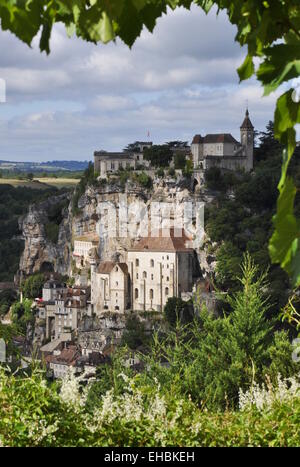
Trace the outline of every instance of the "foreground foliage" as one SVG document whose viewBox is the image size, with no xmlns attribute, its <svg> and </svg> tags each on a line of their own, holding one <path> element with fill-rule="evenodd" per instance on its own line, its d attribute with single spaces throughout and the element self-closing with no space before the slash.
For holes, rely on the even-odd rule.
<svg viewBox="0 0 300 467">
<path fill-rule="evenodd" d="M 0 372 L 0 445 L 5 446 L 300 446 L 300 398 L 296 395 L 272 401 L 263 410 L 253 406 L 238 412 L 211 413 L 199 410 L 190 400 L 177 399 L 169 395 L 162 395 L 159 387 L 148 387 L 136 388 L 135 379 L 127 380 L 127 388 L 122 395 L 115 395 L 112 389 L 104 395 L 92 413 L 85 409 L 85 391 L 80 393 L 78 382 L 71 376 L 63 382 L 61 390 L 54 384 L 48 386 L 40 371 L 35 370 L 31 376 L 24 378 L 9 374 L 2 368 Z"/>
<path fill-rule="evenodd" d="M 274 332 L 274 323 L 266 318 L 268 303 L 265 293 L 266 283 L 265 274 L 260 274 L 250 257 L 246 254 L 243 264 L 240 290 L 227 298 L 232 310 L 230 314 L 213 318 L 199 302 L 199 316 L 192 323 L 182 324 L 179 314 L 177 322 L 171 322 L 166 333 L 164 328 L 154 335 L 152 344 L 148 343 L 146 353 L 133 352 L 140 359 L 139 372 L 128 364 L 128 358 L 134 354 L 125 346 L 112 353 L 111 361 L 99 366 L 94 380 L 83 381 L 85 375 L 75 378 L 72 372 L 61 382 L 52 383 L 46 380 L 43 370 L 33 362 L 26 376 L 24 370 L 14 373 L 4 367 L 0 367 L 0 444 L 8 446 L 300 446 L 300 399 L 299 364 L 292 360 L 293 349 L 286 332 Z M 12 316 L 17 323 L 24 323 L 32 318 L 30 300 L 25 299 L 23 304 L 14 305 Z M 130 345 L 142 344 L 136 323 L 132 322 L 131 331 L 124 339 Z"/>
</svg>

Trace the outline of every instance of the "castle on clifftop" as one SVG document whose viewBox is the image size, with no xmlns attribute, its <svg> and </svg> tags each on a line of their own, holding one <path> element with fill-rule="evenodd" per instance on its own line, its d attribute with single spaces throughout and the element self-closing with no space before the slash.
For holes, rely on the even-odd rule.
<svg viewBox="0 0 300 467">
<path fill-rule="evenodd" d="M 254 135 L 254 128 L 249 117 L 249 112 L 247 108 L 244 120 L 240 128 L 241 142 L 239 142 L 230 134 L 208 134 L 203 137 L 199 134 L 194 136 L 191 146 L 191 150 L 193 157 L 194 170 L 201 169 L 206 170 L 212 167 L 218 167 L 222 169 L 235 170 L 245 170 L 247 173 L 253 169 Z"/>
</svg>

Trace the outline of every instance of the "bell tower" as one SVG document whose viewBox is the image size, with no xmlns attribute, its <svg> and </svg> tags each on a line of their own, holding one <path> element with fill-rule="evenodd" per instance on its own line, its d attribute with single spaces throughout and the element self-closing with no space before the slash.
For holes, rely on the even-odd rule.
<svg viewBox="0 0 300 467">
<path fill-rule="evenodd" d="M 241 139 L 241 143 L 244 149 L 245 155 L 247 159 L 246 168 L 247 171 L 251 171 L 253 168 L 253 163 L 254 141 L 254 128 L 249 117 L 249 112 L 247 107 L 244 120 L 240 128 Z"/>
</svg>

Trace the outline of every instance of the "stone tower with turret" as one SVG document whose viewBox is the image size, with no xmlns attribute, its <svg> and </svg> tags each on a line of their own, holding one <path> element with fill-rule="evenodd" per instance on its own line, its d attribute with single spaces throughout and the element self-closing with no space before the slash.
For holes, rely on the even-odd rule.
<svg viewBox="0 0 300 467">
<path fill-rule="evenodd" d="M 244 152 L 247 159 L 246 166 L 246 170 L 250 172 L 253 168 L 253 164 L 254 142 L 254 128 L 251 121 L 249 117 L 249 112 L 247 108 L 244 120 L 240 128 L 241 139 L 241 143 L 244 149 Z"/>
</svg>

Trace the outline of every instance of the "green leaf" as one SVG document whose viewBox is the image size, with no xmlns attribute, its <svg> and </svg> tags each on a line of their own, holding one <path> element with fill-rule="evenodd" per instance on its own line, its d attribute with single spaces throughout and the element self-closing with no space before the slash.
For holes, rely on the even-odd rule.
<svg viewBox="0 0 300 467">
<path fill-rule="evenodd" d="M 245 59 L 242 65 L 237 70 L 241 81 L 248 79 L 254 74 L 255 70 L 252 56 L 248 54 Z"/>
<path fill-rule="evenodd" d="M 44 25 L 43 25 L 40 42 L 40 50 L 42 51 L 46 51 L 47 54 L 51 53 L 50 52 L 50 44 L 49 46 L 52 28 L 52 24 L 50 21 L 46 21 Z"/>
<path fill-rule="evenodd" d="M 265 92 L 265 96 L 276 90 L 283 82 L 299 76 L 300 74 L 300 39 L 297 44 L 280 44 L 264 49 L 264 53 L 267 57 L 257 70 L 257 76 L 264 86 Z"/>
<path fill-rule="evenodd" d="M 213 6 L 216 2 L 215 2 L 211 0 L 199 0 L 194 3 L 198 4 L 204 10 L 206 14 L 209 13 L 209 12 Z"/>
<path fill-rule="evenodd" d="M 298 239 L 300 235 L 300 231 L 298 223 L 293 213 L 296 190 L 292 179 L 288 177 L 281 189 L 277 203 L 277 211 L 273 219 L 275 230 L 271 238 L 269 245 L 269 251 L 272 262 L 281 264 L 281 265 L 288 273 L 292 275 L 294 285 L 300 284 L 300 276 L 297 271 L 299 270 L 299 264 L 297 267 L 297 261 L 299 258 L 299 244 Z"/>
</svg>

